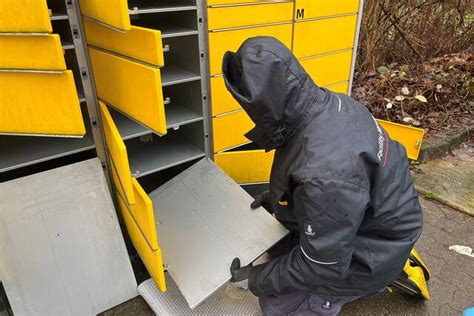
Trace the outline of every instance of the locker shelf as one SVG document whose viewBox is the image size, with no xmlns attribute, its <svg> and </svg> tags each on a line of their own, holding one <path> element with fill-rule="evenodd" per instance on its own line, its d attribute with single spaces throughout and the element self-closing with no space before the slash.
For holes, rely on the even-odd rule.
<svg viewBox="0 0 474 316">
<path fill-rule="evenodd" d="M 170 106 L 165 109 L 167 120 L 167 128 L 177 128 L 184 125 L 203 120 L 202 116 L 186 108 L 182 107 L 176 107 Z"/>
<path fill-rule="evenodd" d="M 205 156 L 203 133 L 203 128 L 202 123 L 196 123 L 181 127 L 178 131 L 170 131 L 165 137 L 159 137 L 156 135 L 145 136 L 145 141 L 139 138 L 135 138 L 127 141 L 126 143 L 129 159 L 131 172 L 134 177 L 141 177 L 156 172 Z"/>
<path fill-rule="evenodd" d="M 197 9 L 196 2 L 192 0 L 171 1 L 169 0 L 156 1 L 150 0 L 128 0 L 129 11 L 129 15 L 142 14 L 158 13 L 169 12 L 188 11 Z"/>
<path fill-rule="evenodd" d="M 145 135 L 151 134 L 153 132 L 146 127 L 136 122 L 119 112 L 109 107 L 109 110 L 114 122 L 117 127 L 122 138 L 125 140 Z"/>
<path fill-rule="evenodd" d="M 131 17 L 133 25 L 145 27 L 161 31 L 162 35 L 162 38 L 168 38 L 198 34 L 197 27 L 197 21 L 196 12 L 192 11 L 185 12 L 171 12 L 142 15 L 136 15 Z"/>
<path fill-rule="evenodd" d="M 68 16 L 67 14 L 57 13 L 53 13 L 50 18 L 52 20 L 50 21 L 64 20 L 68 20 Z"/>
<path fill-rule="evenodd" d="M 182 83 L 200 80 L 200 76 L 199 73 L 195 73 L 185 70 L 173 65 L 168 65 L 163 68 L 161 73 L 162 79 L 162 85 L 163 87 L 177 84 Z"/>
<path fill-rule="evenodd" d="M 84 138 L 67 138 L 45 137 L 13 136 L 0 136 L 0 152 L 2 152 L 0 159 L 0 173 L 8 171 L 50 160 L 92 149 L 95 147 L 92 138 L 90 128 Z"/>
</svg>

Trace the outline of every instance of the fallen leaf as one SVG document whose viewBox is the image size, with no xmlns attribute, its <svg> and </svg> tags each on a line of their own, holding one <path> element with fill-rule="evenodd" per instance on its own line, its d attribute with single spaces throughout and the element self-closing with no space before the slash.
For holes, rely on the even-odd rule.
<svg viewBox="0 0 474 316">
<path fill-rule="evenodd" d="M 410 93 L 410 89 L 409 91 L 408 87 L 404 86 L 406 87 L 403 87 L 401 90 L 402 94 L 407 95 L 411 94 Z"/>
<path fill-rule="evenodd" d="M 377 70 L 378 73 L 383 76 L 387 74 L 389 72 L 389 68 L 388 68 L 385 66 L 380 66 Z"/>
<path fill-rule="evenodd" d="M 423 103 L 427 103 L 427 101 L 426 97 L 425 97 L 422 95 L 416 95 L 414 98 Z"/>
<path fill-rule="evenodd" d="M 393 104 L 389 102 L 389 103 L 386 104 L 386 108 L 389 109 L 391 109 L 393 106 Z"/>
<path fill-rule="evenodd" d="M 405 97 L 403 96 L 396 96 L 395 99 L 397 101 L 401 101 L 405 100 Z"/>
<path fill-rule="evenodd" d="M 413 120 L 413 118 L 409 116 L 407 116 L 403 118 L 403 122 L 408 123 L 412 122 Z"/>
</svg>

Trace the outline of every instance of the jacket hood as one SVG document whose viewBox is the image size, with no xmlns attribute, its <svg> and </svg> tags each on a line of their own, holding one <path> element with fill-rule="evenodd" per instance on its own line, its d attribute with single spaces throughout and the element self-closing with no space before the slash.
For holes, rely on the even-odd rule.
<svg viewBox="0 0 474 316">
<path fill-rule="evenodd" d="M 235 53 L 229 51 L 224 55 L 223 64 L 223 75 L 226 87 L 247 113 L 256 126 L 244 136 L 268 151 L 283 146 L 300 126 L 311 115 L 310 110 L 314 104 L 324 97 L 324 91 L 319 89 L 302 67 L 289 49 L 274 37 L 255 37 L 246 40 Z"/>
</svg>

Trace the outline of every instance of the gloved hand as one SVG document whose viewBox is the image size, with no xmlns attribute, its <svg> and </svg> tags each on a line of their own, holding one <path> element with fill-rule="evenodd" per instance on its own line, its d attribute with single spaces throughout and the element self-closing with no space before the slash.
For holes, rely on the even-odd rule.
<svg viewBox="0 0 474 316">
<path fill-rule="evenodd" d="M 241 267 L 240 258 L 236 258 L 232 261 L 231 265 L 230 270 L 232 277 L 230 281 L 232 284 L 239 288 L 248 289 L 248 280 L 250 273 L 251 270 L 253 266 L 252 263 L 244 267 Z"/>
<path fill-rule="evenodd" d="M 274 214 L 274 208 L 272 204 L 271 195 L 269 190 L 267 190 L 256 196 L 254 201 L 250 205 L 252 209 L 255 209 L 261 206 L 265 208 L 270 214 Z"/>
</svg>

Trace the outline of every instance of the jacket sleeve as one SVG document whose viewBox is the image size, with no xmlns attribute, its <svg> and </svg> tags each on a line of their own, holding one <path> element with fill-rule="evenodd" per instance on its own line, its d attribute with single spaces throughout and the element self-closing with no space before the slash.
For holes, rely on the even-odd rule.
<svg viewBox="0 0 474 316">
<path fill-rule="evenodd" d="M 296 291 L 310 291 L 339 282 L 347 277 L 352 258 L 355 239 L 369 202 L 370 195 L 368 190 L 357 185 L 344 181 L 332 179 L 322 179 L 318 178 L 300 184 L 293 192 L 294 210 L 300 231 L 300 244 L 285 255 L 276 258 L 265 264 L 253 267 L 249 277 L 249 289 L 257 296 L 264 296 L 288 293 Z"/>
</svg>

